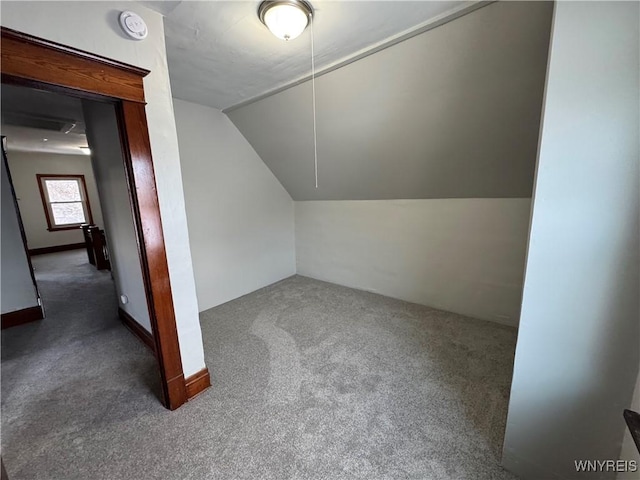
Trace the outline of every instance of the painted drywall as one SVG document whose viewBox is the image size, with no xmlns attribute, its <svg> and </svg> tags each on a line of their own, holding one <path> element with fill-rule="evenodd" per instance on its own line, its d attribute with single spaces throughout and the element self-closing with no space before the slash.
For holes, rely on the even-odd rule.
<svg viewBox="0 0 640 480">
<path fill-rule="evenodd" d="M 175 99 L 174 105 L 182 168 L 182 176 L 199 308 L 202 311 L 238 297 L 295 274 L 294 210 L 291 197 L 228 118 L 218 110 Z"/>
<path fill-rule="evenodd" d="M 79 174 L 84 175 L 86 187 L 94 223 L 103 228 L 102 210 L 91 163 L 91 157 L 84 155 L 66 155 L 50 153 L 45 153 L 10 151 L 8 155 L 9 165 L 22 217 L 29 249 L 84 242 L 83 234 L 79 229 L 75 230 L 49 231 L 36 175 L 41 174 Z"/>
<path fill-rule="evenodd" d="M 3 1 L 0 22 L 4 26 L 147 69 L 151 72 L 144 80 L 147 118 L 170 277 L 183 369 L 187 376 L 195 373 L 204 367 L 204 356 L 189 243 L 180 167 L 179 153 L 166 57 L 163 20 L 161 15 L 141 5 L 128 2 L 23 2 Z M 144 41 L 136 41 L 124 36 L 118 24 L 118 16 L 121 11 L 131 9 L 142 16 L 148 25 L 149 35 Z"/>
<path fill-rule="evenodd" d="M 432 199 L 426 200 L 358 201 L 329 201 L 295 202 L 296 253 L 298 274 L 471 316 L 510 325 L 517 325 L 520 303 L 530 206 L 530 199 Z"/>
<path fill-rule="evenodd" d="M 583 459 L 618 460 L 624 433 L 623 409 L 630 405 L 640 363 L 639 280 L 639 143 L 639 7 L 638 2 L 556 2 L 549 65 L 520 323 L 502 464 L 524 480 L 544 478 L 615 478 L 615 472 L 577 473 L 573 461 Z"/>
<path fill-rule="evenodd" d="M 324 75 L 316 79 L 318 173 L 319 187 L 315 188 L 311 84 L 308 82 L 232 111 L 228 115 L 295 200 L 354 200 L 440 198 L 526 198 L 531 196 L 548 48 L 552 2 L 497 2 Z"/>
<path fill-rule="evenodd" d="M 138 250 L 135 228 L 131 208 L 115 110 L 112 104 L 89 101 L 83 101 L 84 117 L 87 125 L 86 130 L 88 143 L 92 153 L 91 158 L 103 209 L 105 233 L 109 250 L 112 275 L 116 286 L 121 308 L 151 333 L 151 324 L 147 304 L 141 265 Z M 127 303 L 121 302 L 120 295 L 125 295 L 128 299 Z"/>
<path fill-rule="evenodd" d="M 620 460 L 622 460 L 630 463 L 635 461 L 636 469 L 630 468 L 627 471 L 619 472 L 615 480 L 637 480 L 640 476 L 640 453 L 627 427 L 625 431 L 620 456 Z M 639 372 L 632 401 L 627 408 L 640 413 L 640 372 Z"/>
<path fill-rule="evenodd" d="M 0 270 L 1 274 L 0 283 L 0 309 L 3 314 L 39 305 L 31 274 L 19 227 L 19 222 L 11 192 L 10 185 L 4 161 L 0 161 L 2 165 L 0 190 L 1 198 L 1 209 Z"/>
<path fill-rule="evenodd" d="M 173 92 L 176 98 L 223 109 L 258 96 L 310 73 L 310 48 L 311 28 L 306 29 L 297 39 L 285 42 L 275 37 L 260 21 L 257 14 L 258 2 L 240 1 L 183 1 L 169 11 L 165 17 L 168 57 Z M 333 64 L 430 19 L 439 18 L 454 10 L 469 7 L 472 2 L 448 1 L 431 2 L 383 2 L 377 1 L 341 2 L 324 2 L 317 4 L 314 19 L 314 55 L 317 69 Z"/>
</svg>

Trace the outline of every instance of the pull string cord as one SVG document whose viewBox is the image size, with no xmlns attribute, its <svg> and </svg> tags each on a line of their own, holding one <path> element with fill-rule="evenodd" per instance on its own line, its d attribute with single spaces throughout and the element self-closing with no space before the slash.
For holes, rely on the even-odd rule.
<svg viewBox="0 0 640 480">
<path fill-rule="evenodd" d="M 313 117 L 313 128 L 314 150 L 314 161 L 315 183 L 315 188 L 318 189 L 318 167 L 317 144 L 317 136 L 316 113 L 316 102 L 315 79 L 315 71 L 314 48 L 313 14 L 309 14 L 310 22 L 311 44 L 311 55 L 312 77 L 312 95 Z"/>
</svg>

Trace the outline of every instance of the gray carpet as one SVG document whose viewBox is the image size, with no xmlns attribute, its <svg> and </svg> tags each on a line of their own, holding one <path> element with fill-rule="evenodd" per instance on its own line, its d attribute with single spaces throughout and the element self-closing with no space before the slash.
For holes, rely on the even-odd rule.
<svg viewBox="0 0 640 480">
<path fill-rule="evenodd" d="M 11 479 L 436 479 L 514 479 L 498 465 L 504 426 L 515 342 L 515 329 L 296 276 L 201 314 L 206 360 L 212 375 L 213 387 L 174 413 L 166 411 L 157 401 L 157 382 L 152 355 L 117 321 L 115 292 L 107 274 L 94 271 L 77 252 L 36 257 L 36 267 L 48 315 L 46 321 L 2 331 L 2 454 Z M 74 259 L 70 266 L 60 267 L 62 259 Z"/>
</svg>

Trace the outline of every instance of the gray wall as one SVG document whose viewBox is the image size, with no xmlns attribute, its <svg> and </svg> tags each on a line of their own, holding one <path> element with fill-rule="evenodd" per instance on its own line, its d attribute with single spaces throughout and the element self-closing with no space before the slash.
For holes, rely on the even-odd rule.
<svg viewBox="0 0 640 480">
<path fill-rule="evenodd" d="M 621 411 L 630 405 L 640 363 L 639 280 L 639 93 L 639 4 L 635 2 L 560 2 L 556 5 L 524 287 L 523 300 L 504 450 L 504 465 L 524 479 L 546 478 L 613 478 L 616 473 L 576 474 L 574 459 L 618 459 L 625 429 Z"/>
<path fill-rule="evenodd" d="M 228 115 L 295 200 L 352 200 L 420 198 L 531 197 L 552 7 L 552 2 L 498 2 L 322 76 L 316 80 L 318 135 L 319 189 L 314 184 L 311 87 L 309 82 L 232 111 Z"/>
<path fill-rule="evenodd" d="M 1 233 L 0 248 L 1 252 L 0 263 L 1 278 L 0 283 L 1 313 L 7 313 L 38 305 L 37 298 L 19 228 L 19 223 L 10 189 L 10 185 L 4 161 L 0 160 L 2 165 L 0 190 L 1 196 Z"/>
<path fill-rule="evenodd" d="M 112 272 L 118 295 L 126 295 L 129 301 L 124 305 L 121 301 L 119 306 L 150 332 L 151 327 L 133 218 L 129 198 L 121 147 L 114 106 L 110 104 L 82 100 L 87 138 L 92 154 L 92 161 L 103 211 L 105 232 L 109 249 Z"/>
<path fill-rule="evenodd" d="M 293 217 L 293 202 L 290 196 L 227 117 L 216 109 L 174 99 L 174 104 L 189 232 L 199 309 L 205 310 L 295 274 L 295 251 Z"/>
<path fill-rule="evenodd" d="M 351 201 L 325 201 L 295 202 L 297 272 L 303 275 L 471 316 L 514 326 L 518 323 L 530 207 L 530 199 L 430 199 L 426 200 Z"/>
<path fill-rule="evenodd" d="M 103 228 L 102 213 L 90 157 L 85 155 L 67 155 L 61 154 L 9 151 L 8 156 L 9 163 L 27 238 L 29 248 L 37 248 L 84 242 L 83 234 L 80 229 L 72 230 L 48 231 L 48 227 L 37 180 L 36 174 L 80 174 L 84 175 L 94 223 Z"/>
</svg>

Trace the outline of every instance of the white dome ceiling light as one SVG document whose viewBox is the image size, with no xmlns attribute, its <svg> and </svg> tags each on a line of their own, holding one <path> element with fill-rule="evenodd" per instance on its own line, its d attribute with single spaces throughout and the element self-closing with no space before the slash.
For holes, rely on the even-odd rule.
<svg viewBox="0 0 640 480">
<path fill-rule="evenodd" d="M 277 37 L 286 41 L 293 40 L 301 34 L 309 24 L 313 16 L 313 9 L 311 5 L 303 0 L 265 0 L 260 5 L 258 11 L 258 15 L 262 23 Z"/>
</svg>

